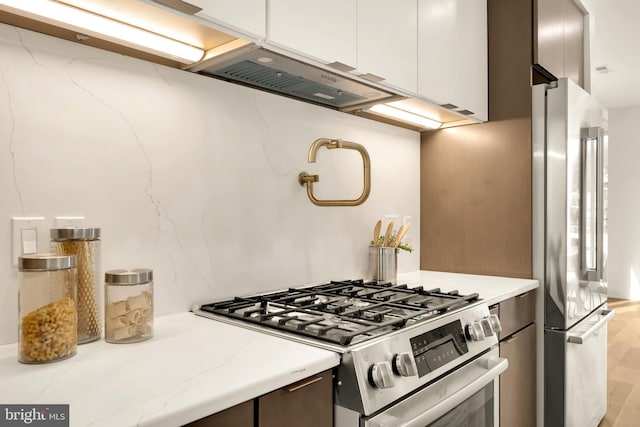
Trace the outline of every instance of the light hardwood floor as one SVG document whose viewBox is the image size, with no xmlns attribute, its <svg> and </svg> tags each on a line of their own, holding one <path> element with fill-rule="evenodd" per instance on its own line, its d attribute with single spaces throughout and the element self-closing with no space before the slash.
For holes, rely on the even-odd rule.
<svg viewBox="0 0 640 427">
<path fill-rule="evenodd" d="M 610 322 L 608 328 L 608 390 L 607 394 L 608 402 L 607 412 L 599 427 L 640 427 L 640 301 L 609 299 L 609 307 L 616 309 L 616 315 Z"/>
</svg>

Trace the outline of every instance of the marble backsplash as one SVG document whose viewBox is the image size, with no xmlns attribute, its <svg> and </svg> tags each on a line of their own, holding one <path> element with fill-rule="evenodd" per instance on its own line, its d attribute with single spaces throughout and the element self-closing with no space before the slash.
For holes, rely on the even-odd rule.
<svg viewBox="0 0 640 427">
<path fill-rule="evenodd" d="M 18 274 L 11 261 L 11 216 L 44 216 L 47 230 L 53 226 L 55 216 L 85 216 L 85 225 L 102 228 L 102 269 L 147 267 L 154 270 L 156 316 L 188 310 L 194 302 L 302 285 L 326 280 L 363 277 L 366 271 L 367 247 L 375 221 L 389 214 L 413 217 L 409 241 L 416 251 L 398 255 L 399 273 L 419 269 L 419 134 L 301 102 L 0 24 L 0 217 L 6 224 L 0 228 L 0 344 L 16 341 Z M 362 188 L 362 163 L 357 151 L 321 149 L 316 164 L 307 164 L 308 146 L 319 137 L 339 138 L 364 144 L 372 161 L 372 190 L 369 199 L 359 207 L 316 207 L 296 180 L 299 172 L 319 173 L 318 198 L 357 198 Z"/>
</svg>

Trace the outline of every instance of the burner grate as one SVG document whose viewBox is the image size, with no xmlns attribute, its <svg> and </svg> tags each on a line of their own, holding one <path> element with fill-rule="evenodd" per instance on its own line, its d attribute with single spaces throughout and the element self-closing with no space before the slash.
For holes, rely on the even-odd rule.
<svg viewBox="0 0 640 427">
<path fill-rule="evenodd" d="M 201 306 L 201 310 L 212 313 L 343 345 L 347 345 L 373 338 L 403 327 L 409 323 L 421 322 L 466 305 L 478 300 L 478 294 L 462 296 L 456 291 L 444 293 L 439 289 L 425 290 L 421 287 L 410 288 L 405 284 L 401 285 L 383 284 L 358 280 L 336 281 L 305 288 L 293 288 L 283 291 L 213 303 Z"/>
</svg>

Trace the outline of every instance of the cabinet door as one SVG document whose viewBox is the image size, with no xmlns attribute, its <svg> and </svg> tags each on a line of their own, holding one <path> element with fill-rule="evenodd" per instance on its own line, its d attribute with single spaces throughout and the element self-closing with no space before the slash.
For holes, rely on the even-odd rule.
<svg viewBox="0 0 640 427">
<path fill-rule="evenodd" d="M 500 339 L 507 337 L 522 328 L 535 321 L 536 290 L 532 290 L 501 302 L 499 305 L 499 316 L 502 326 L 502 330 L 499 335 Z"/>
<path fill-rule="evenodd" d="M 487 7 L 486 0 L 458 0 L 458 20 L 457 24 L 459 49 L 457 49 L 458 60 L 458 98 L 460 106 L 472 112 L 475 117 L 484 121 L 488 120 L 488 51 L 487 28 Z"/>
<path fill-rule="evenodd" d="M 500 426 L 536 427 L 536 326 L 534 322 L 524 329 L 502 341 L 500 345 L 500 356 L 508 359 L 509 367 L 500 377 Z"/>
<path fill-rule="evenodd" d="M 564 63 L 563 20 L 562 16 L 564 7 L 562 3 L 569 0 L 534 0 L 534 30 L 533 63 L 541 65 L 550 73 L 557 77 L 562 77 L 564 73 Z"/>
<path fill-rule="evenodd" d="M 487 13 L 486 0 L 418 0 L 418 93 L 423 96 L 439 104 L 452 104 L 457 111 L 465 110 L 476 118 L 484 121 L 488 120 L 488 86 Z"/>
<path fill-rule="evenodd" d="M 459 107 L 457 90 L 458 70 L 456 56 L 460 53 L 455 49 L 456 41 L 457 0 L 419 0 L 418 5 L 418 94 L 430 99 L 440 104 L 451 104 Z"/>
<path fill-rule="evenodd" d="M 186 1 L 203 9 L 195 15 L 204 19 L 227 26 L 239 32 L 249 34 L 261 39 L 265 38 L 266 16 L 266 8 L 264 0 L 188 0 Z"/>
<path fill-rule="evenodd" d="M 265 395 L 258 399 L 258 427 L 304 426 L 309 427 L 331 427 L 333 423 L 333 395 L 332 374 L 331 370 L 324 372 Z"/>
<path fill-rule="evenodd" d="M 397 0 L 392 2 L 387 0 L 358 0 L 357 9 L 357 68 L 359 72 L 373 74 L 384 79 L 386 83 L 413 93 L 417 92 L 417 0 Z"/>
<path fill-rule="evenodd" d="M 564 52 L 565 76 L 571 79 L 584 88 L 585 54 L 584 23 L 584 14 L 572 1 L 566 5 L 564 16 Z"/>
<path fill-rule="evenodd" d="M 340 62 L 351 67 L 356 68 L 356 0 L 304 0 L 269 0 L 268 8 L 267 40 L 282 47 L 288 48 L 303 55 L 312 57 L 325 63 Z"/>
<path fill-rule="evenodd" d="M 568 77 L 584 87 L 584 71 L 585 67 L 584 48 L 584 14 L 572 0 L 534 0 L 534 30 L 533 63 L 556 78 Z"/>
<path fill-rule="evenodd" d="M 227 427 L 253 427 L 254 423 L 254 406 L 253 401 L 245 402 L 217 413 L 185 425 L 188 427 L 218 427 L 222 426 Z"/>
</svg>

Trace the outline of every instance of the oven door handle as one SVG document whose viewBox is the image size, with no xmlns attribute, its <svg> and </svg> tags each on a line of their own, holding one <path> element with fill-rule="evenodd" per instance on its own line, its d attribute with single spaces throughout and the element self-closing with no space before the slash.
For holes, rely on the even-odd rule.
<svg viewBox="0 0 640 427">
<path fill-rule="evenodd" d="M 497 379 L 501 373 L 505 371 L 508 367 L 508 359 L 496 357 L 484 361 L 486 370 L 461 388 L 443 397 L 438 404 L 415 416 L 410 420 L 400 420 L 394 417 L 390 417 L 385 420 L 382 419 L 378 422 L 371 425 L 377 427 L 423 427 L 433 422 L 454 409 L 459 405 L 479 391 L 483 389 L 486 385 Z"/>
</svg>

